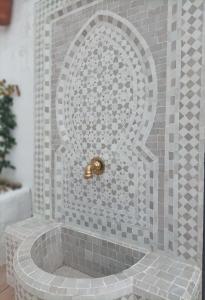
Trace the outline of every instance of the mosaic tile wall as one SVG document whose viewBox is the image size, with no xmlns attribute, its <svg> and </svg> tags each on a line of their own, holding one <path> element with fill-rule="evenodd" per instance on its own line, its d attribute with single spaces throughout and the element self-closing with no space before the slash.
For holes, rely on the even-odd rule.
<svg viewBox="0 0 205 300">
<path fill-rule="evenodd" d="M 63 221 L 88 228 L 118 238 L 136 242 L 147 247 L 156 247 L 157 241 L 158 185 L 159 163 L 160 157 L 151 152 L 146 143 L 151 143 L 151 138 L 155 133 L 150 131 L 155 129 L 158 125 L 154 120 L 157 108 L 157 74 L 156 65 L 159 69 L 160 62 L 155 63 L 151 52 L 155 53 L 156 38 L 150 42 L 153 52 L 139 31 L 125 18 L 126 12 L 122 13 L 123 18 L 118 14 L 123 1 L 112 3 L 108 1 L 92 1 L 88 8 L 84 7 L 79 11 L 60 19 L 56 15 L 52 16 L 52 27 L 48 20 L 50 30 L 46 32 L 48 45 L 51 40 L 51 61 L 47 63 L 52 82 L 51 93 L 52 102 L 51 106 L 52 116 L 51 147 L 53 151 L 50 160 L 55 163 L 51 166 L 53 182 L 53 194 L 47 197 L 48 203 L 53 195 L 54 215 L 58 221 Z M 99 155 L 104 159 L 107 167 L 105 175 L 90 182 L 86 182 L 83 178 L 83 169 L 94 155 Z M 150 10 L 157 15 L 158 11 L 151 3 L 140 8 L 146 11 Z M 166 10 L 162 2 L 159 8 L 166 27 Z M 62 37 L 62 28 L 69 28 L 70 41 Z M 162 26 L 157 23 L 156 33 L 157 37 L 161 34 Z M 86 82 L 82 91 L 80 87 L 81 82 Z M 79 55 L 73 59 L 73 54 L 79 51 Z M 88 32 L 87 37 L 83 37 L 84 30 Z M 95 70 L 95 64 L 103 66 Z M 72 95 L 65 102 L 67 94 Z M 70 178 L 64 184 L 63 178 Z M 81 31 L 75 39 L 75 33 Z M 58 88 L 56 83 L 60 75 Z M 73 83 L 67 87 L 67 81 Z M 158 74 L 162 81 L 163 74 Z M 81 70 L 87 70 L 87 75 Z M 132 9 L 139 9 L 132 5 Z M 151 37 L 149 31 L 145 33 Z M 68 42 L 71 46 L 68 51 Z M 155 57 L 159 56 L 156 50 Z M 73 73 L 78 68 L 79 72 Z M 131 7 L 126 8 L 130 11 Z"/>
<path fill-rule="evenodd" d="M 199 115 L 202 110 L 202 60 L 203 0 L 169 0 L 145 1 L 101 0 L 43 1 L 36 3 L 36 92 L 35 197 L 34 206 L 36 212 L 51 218 L 119 239 L 123 239 L 151 249 L 160 248 L 191 262 L 200 261 L 201 241 L 202 173 L 203 134 L 204 124 Z M 99 155 L 105 160 L 106 168 L 105 174 L 88 182 L 83 179 L 83 169 L 94 155 Z"/>
</svg>

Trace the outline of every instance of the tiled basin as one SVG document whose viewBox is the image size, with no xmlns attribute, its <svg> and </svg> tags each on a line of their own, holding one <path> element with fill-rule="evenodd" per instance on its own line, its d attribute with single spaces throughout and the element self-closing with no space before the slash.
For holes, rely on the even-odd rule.
<svg viewBox="0 0 205 300">
<path fill-rule="evenodd" d="M 93 299 L 105 299 L 100 297 L 107 297 L 106 299 L 116 299 L 120 296 L 131 294 L 133 289 L 133 274 L 140 271 L 137 269 L 141 267 L 139 261 L 145 256 L 145 252 L 138 249 L 129 247 L 124 244 L 119 244 L 84 233 L 59 224 L 58 226 L 51 224 L 49 230 L 40 234 L 35 234 L 24 241 L 20 246 L 14 260 L 14 264 L 15 276 L 17 280 L 16 289 L 16 294 L 23 294 L 25 300 L 33 295 L 38 299 L 76 299 L 71 297 L 78 296 L 87 299 L 88 294 Z"/>
<path fill-rule="evenodd" d="M 34 243 L 31 250 L 31 256 L 34 262 L 38 267 L 47 272 L 52 273 L 64 266 L 70 267 L 88 275 L 95 278 L 103 277 L 122 272 L 138 262 L 145 254 L 135 249 L 133 249 L 117 244 L 103 240 L 87 234 L 64 227 L 59 227 L 41 235 Z M 68 272 L 68 277 L 71 277 Z"/>
<path fill-rule="evenodd" d="M 178 260 L 174 257 L 170 257 L 164 253 L 150 252 L 119 242 L 117 243 L 94 236 L 88 232 L 83 232 L 73 228 L 57 223 L 50 222 L 46 223 L 39 220 L 29 219 L 27 221 L 10 226 L 7 230 L 7 265 L 10 265 L 7 275 L 9 274 L 14 279 L 15 293 L 16 300 L 138 300 L 199 300 L 201 288 L 201 270 L 196 266 L 190 265 Z M 16 243 L 17 239 L 21 241 Z"/>
</svg>

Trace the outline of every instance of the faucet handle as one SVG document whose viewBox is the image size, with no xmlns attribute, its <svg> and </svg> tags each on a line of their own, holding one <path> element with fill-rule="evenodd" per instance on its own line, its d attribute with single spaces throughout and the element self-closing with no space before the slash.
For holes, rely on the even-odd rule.
<svg viewBox="0 0 205 300">
<path fill-rule="evenodd" d="M 91 160 L 91 164 L 93 169 L 93 173 L 96 175 L 100 175 L 104 173 L 105 167 L 104 161 L 99 157 L 95 157 Z"/>
</svg>

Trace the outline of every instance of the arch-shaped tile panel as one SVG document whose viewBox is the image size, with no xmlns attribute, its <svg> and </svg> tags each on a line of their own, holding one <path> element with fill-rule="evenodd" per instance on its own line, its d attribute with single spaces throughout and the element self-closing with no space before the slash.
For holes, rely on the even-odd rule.
<svg viewBox="0 0 205 300">
<path fill-rule="evenodd" d="M 76 152 L 82 152 L 85 154 L 97 153 L 104 148 L 104 152 L 118 150 L 121 144 L 130 145 L 134 142 L 141 141 L 145 142 L 153 125 L 156 110 L 157 96 L 157 81 L 154 61 L 148 46 L 142 36 L 128 21 L 113 13 L 105 11 L 101 11 L 96 14 L 86 23 L 78 34 L 68 50 L 61 72 L 57 93 L 57 121 L 60 135 L 64 143 L 70 146 Z"/>
</svg>

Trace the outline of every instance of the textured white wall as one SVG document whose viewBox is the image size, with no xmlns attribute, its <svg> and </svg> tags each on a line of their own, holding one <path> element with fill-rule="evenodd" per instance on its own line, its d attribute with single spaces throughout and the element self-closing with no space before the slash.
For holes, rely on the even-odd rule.
<svg viewBox="0 0 205 300">
<path fill-rule="evenodd" d="M 14 112 L 16 113 L 18 126 L 15 131 L 15 135 L 17 142 L 17 146 L 12 150 L 11 157 L 12 162 L 16 167 L 16 171 L 6 171 L 4 174 L 8 177 L 20 181 L 25 185 L 32 186 L 33 178 L 33 128 L 33 49 L 33 11 L 34 0 L 14 0 L 12 22 L 9 27 L 0 27 L 0 79 L 5 78 L 9 83 L 18 84 L 21 91 L 21 97 L 15 99 Z"/>
</svg>

